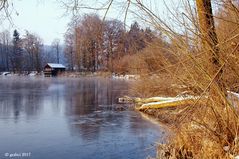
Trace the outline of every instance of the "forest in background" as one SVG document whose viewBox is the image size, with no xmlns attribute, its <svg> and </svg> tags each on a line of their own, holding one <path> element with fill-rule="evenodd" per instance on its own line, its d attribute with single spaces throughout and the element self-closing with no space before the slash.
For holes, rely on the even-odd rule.
<svg viewBox="0 0 239 159">
<path fill-rule="evenodd" d="M 9 71 L 16 73 L 29 73 L 33 71 L 40 72 L 42 71 L 44 66 L 47 63 L 54 63 L 65 62 L 65 60 L 63 52 L 63 48 L 60 44 L 59 38 L 53 41 L 51 46 L 43 44 L 43 41 L 37 34 L 26 31 L 24 35 L 21 36 L 19 32 L 15 29 L 13 33 L 7 30 L 3 30 L 5 31 L 0 32 L 0 72 Z"/>
<path fill-rule="evenodd" d="M 149 27 L 143 28 L 135 21 L 126 31 L 124 23 L 116 19 L 103 21 L 97 14 L 85 14 L 84 16 L 74 17 L 72 21 L 68 25 L 69 27 L 66 32 L 64 38 L 65 39 L 63 44 L 61 44 L 59 39 L 55 39 L 50 47 L 44 46 L 43 41 L 37 34 L 26 31 L 24 35 L 20 36 L 19 32 L 16 29 L 12 34 L 7 30 L 0 32 L 0 54 L 1 60 L 0 67 L 0 71 L 27 72 L 35 71 L 39 72 L 43 70 L 44 65 L 47 63 L 62 63 L 66 65 L 69 71 L 83 72 L 110 71 L 108 72 L 127 73 L 129 70 L 127 64 L 122 60 L 124 56 L 128 55 L 129 56 L 134 55 L 145 48 L 156 39 L 160 38 L 157 33 L 152 31 Z M 141 68 L 134 68 L 137 70 Z"/>
<path fill-rule="evenodd" d="M 124 64 L 120 64 L 123 57 L 127 55 L 131 56 L 137 53 L 145 48 L 157 38 L 158 38 L 157 33 L 152 31 L 149 27 L 143 28 L 136 22 L 133 23 L 127 31 L 124 24 L 124 23 L 116 19 L 103 21 L 97 14 L 86 14 L 81 17 L 76 17 L 69 23 L 69 27 L 65 35 L 65 53 L 68 63 L 70 70 L 81 71 L 89 71 L 94 72 L 99 70 L 104 71 L 126 73 L 124 70 L 120 72 L 120 67 L 125 68 L 126 71 L 127 66 L 124 66 Z"/>
</svg>

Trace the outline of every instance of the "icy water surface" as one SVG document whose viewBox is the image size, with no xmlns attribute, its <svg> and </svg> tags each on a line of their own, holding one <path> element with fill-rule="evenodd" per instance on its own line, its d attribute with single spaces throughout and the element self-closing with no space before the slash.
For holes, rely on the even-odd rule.
<svg viewBox="0 0 239 159">
<path fill-rule="evenodd" d="M 114 108 L 117 106 L 117 98 L 127 93 L 128 88 L 128 84 L 123 81 L 96 78 L 68 79 L 46 78 L 26 78 L 0 77 L 0 159 L 16 158 L 33 159 L 143 159 L 149 156 L 155 156 L 155 142 L 160 141 L 163 133 L 160 127 L 142 118 L 140 114 L 134 111 L 119 111 Z"/>
</svg>

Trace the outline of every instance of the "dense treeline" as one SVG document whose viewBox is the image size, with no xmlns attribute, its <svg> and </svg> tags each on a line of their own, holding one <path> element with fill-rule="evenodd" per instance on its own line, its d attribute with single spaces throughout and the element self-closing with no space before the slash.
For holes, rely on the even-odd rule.
<svg viewBox="0 0 239 159">
<path fill-rule="evenodd" d="M 97 14 L 87 14 L 80 18 L 79 17 L 75 18 L 70 22 L 69 27 L 65 35 L 65 53 L 69 66 L 70 70 L 83 71 L 90 71 L 94 72 L 98 70 L 105 70 L 115 72 L 117 67 L 116 64 L 126 55 L 132 55 L 137 53 L 144 48 L 156 38 L 156 37 L 150 28 L 142 29 L 136 21 L 131 26 L 129 30 L 126 30 L 123 23 L 120 21 L 115 19 L 102 21 Z"/>
<path fill-rule="evenodd" d="M 20 36 L 19 32 L 15 29 L 11 37 L 11 33 L 7 30 L 0 32 L 0 71 L 11 71 L 17 73 L 28 73 L 32 71 L 35 71 L 40 72 L 45 64 L 49 62 L 59 63 L 59 53 L 60 49 L 59 42 L 55 40 L 52 45 L 51 47 L 44 46 L 43 43 L 42 39 L 37 35 L 28 31 L 26 31 L 24 35 Z"/>
</svg>

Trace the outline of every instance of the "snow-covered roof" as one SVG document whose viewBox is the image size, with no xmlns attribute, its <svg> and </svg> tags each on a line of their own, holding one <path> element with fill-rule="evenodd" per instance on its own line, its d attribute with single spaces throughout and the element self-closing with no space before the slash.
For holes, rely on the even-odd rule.
<svg viewBox="0 0 239 159">
<path fill-rule="evenodd" d="M 64 65 L 55 63 L 47 63 L 47 65 L 48 65 L 52 68 L 66 68 Z"/>
</svg>

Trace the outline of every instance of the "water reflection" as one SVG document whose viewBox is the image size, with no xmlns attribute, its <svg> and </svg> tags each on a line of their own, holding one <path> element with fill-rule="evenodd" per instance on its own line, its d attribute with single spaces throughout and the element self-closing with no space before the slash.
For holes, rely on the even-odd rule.
<svg viewBox="0 0 239 159">
<path fill-rule="evenodd" d="M 156 125 L 144 120 L 137 112 L 131 111 L 118 111 L 114 108 L 117 104 L 117 98 L 128 93 L 128 83 L 124 81 L 117 81 L 106 79 L 97 78 L 91 79 L 86 78 L 78 79 L 59 79 L 55 78 L 17 79 L 11 79 L 0 79 L 0 130 L 0 155 L 6 152 L 19 152 L 23 151 L 32 152 L 34 159 L 47 158 L 53 159 L 64 158 L 97 158 L 101 159 L 110 158 L 143 158 L 154 154 L 154 149 L 146 149 L 161 137 L 161 129 Z M 22 143 L 21 146 L 16 144 L 16 141 Z"/>
<path fill-rule="evenodd" d="M 1 88 L 0 92 L 1 96 L 0 97 L 0 117 L 9 118 L 14 118 L 14 122 L 18 122 L 19 118 L 24 117 L 27 119 L 34 118 L 38 116 L 41 111 L 42 107 L 41 108 L 42 100 L 42 95 L 41 91 L 39 94 L 38 89 L 39 86 L 40 88 L 41 84 L 37 85 L 30 83 L 22 83 L 21 81 L 17 81 L 13 80 L 12 83 L 8 80 L 7 81 L 3 80 L 0 84 L 0 88 Z"/>
<path fill-rule="evenodd" d="M 117 124 L 118 128 L 120 128 L 120 125 L 124 122 L 121 118 L 118 122 L 117 113 L 113 113 L 114 104 L 116 104 L 118 97 L 123 95 L 127 89 L 127 84 L 121 80 L 120 88 L 118 87 L 114 88 L 115 82 L 116 81 L 112 81 L 99 79 L 97 80 L 88 80 L 84 82 L 79 81 L 76 85 L 72 84 L 70 88 L 79 88 L 75 92 L 74 89 L 71 89 L 72 96 L 68 96 L 67 102 L 66 113 L 68 114 L 66 115 L 72 117 L 68 120 L 72 136 L 73 135 L 79 135 L 84 140 L 89 140 L 93 141 L 99 139 L 101 131 L 107 132 L 106 128 L 111 125 Z M 112 127 L 109 129 L 112 130 Z"/>
</svg>

